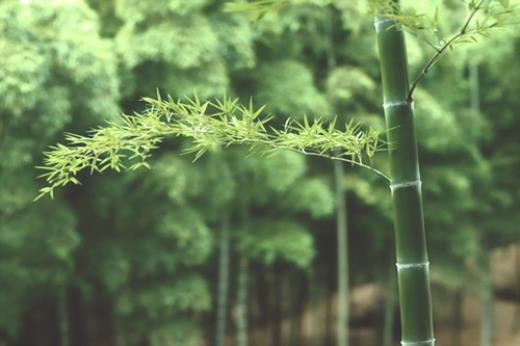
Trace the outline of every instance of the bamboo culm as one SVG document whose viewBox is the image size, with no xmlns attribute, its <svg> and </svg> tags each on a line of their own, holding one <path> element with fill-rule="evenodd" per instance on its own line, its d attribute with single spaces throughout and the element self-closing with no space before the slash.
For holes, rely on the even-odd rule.
<svg viewBox="0 0 520 346">
<path fill-rule="evenodd" d="M 248 299 L 248 278 L 249 262 L 247 256 L 243 254 L 241 254 L 239 262 L 239 266 L 237 296 L 237 308 L 238 312 L 237 317 L 237 339 L 236 346 L 248 346 L 248 311 L 247 307 Z"/>
<path fill-rule="evenodd" d="M 482 306 L 481 315 L 481 346 L 491 346 L 492 344 L 494 326 L 493 325 L 493 290 L 490 263 L 490 255 L 487 253 L 488 249 L 484 249 L 485 253 L 483 255 L 483 267 L 485 272 L 484 285 L 481 296 L 481 302 Z M 480 112 L 480 103 L 479 68 L 477 63 L 471 63 L 469 67 L 469 72 L 471 99 L 470 97 L 471 109 L 475 112 Z"/>
<path fill-rule="evenodd" d="M 349 340 L 348 326 L 349 318 L 349 302 L 348 300 L 349 292 L 348 281 L 349 283 L 348 266 L 348 240 L 347 217 L 347 211 L 345 199 L 345 192 L 343 188 L 342 180 L 344 175 L 344 170 L 343 163 L 339 162 L 334 162 L 334 168 L 336 195 L 337 219 L 337 240 L 338 284 L 338 308 L 337 331 L 337 346 L 349 346 Z"/>
<path fill-rule="evenodd" d="M 224 346 L 226 333 L 227 319 L 227 313 L 229 282 L 229 268 L 230 246 L 229 223 L 229 215 L 224 215 L 223 217 L 219 248 L 219 270 L 218 279 L 217 304 L 216 329 L 215 338 L 215 346 Z"/>
<path fill-rule="evenodd" d="M 420 178 L 416 138 L 414 124 L 414 114 L 413 101 L 410 96 L 404 33 L 395 20 L 379 15 L 375 20 L 384 97 L 384 105 L 388 142 L 390 146 L 389 156 L 391 175 L 391 193 L 393 201 L 398 283 L 401 317 L 402 346 L 435 346 L 433 329 L 429 275 L 429 264 L 426 246 L 422 204 L 421 182 Z"/>
<path fill-rule="evenodd" d="M 490 257 L 489 253 L 485 253 L 482 260 L 484 262 L 482 266 L 485 270 L 483 284 L 483 288 L 481 294 L 481 339 L 480 346 L 492 346 L 493 342 L 494 320 L 493 306 L 494 300 L 494 293 L 491 275 L 490 261 Z"/>
<path fill-rule="evenodd" d="M 61 346 L 70 346 L 69 325 L 69 318 L 68 307 L 69 309 L 68 301 L 67 286 L 64 286 L 61 290 L 59 297 L 59 323 Z"/>
</svg>

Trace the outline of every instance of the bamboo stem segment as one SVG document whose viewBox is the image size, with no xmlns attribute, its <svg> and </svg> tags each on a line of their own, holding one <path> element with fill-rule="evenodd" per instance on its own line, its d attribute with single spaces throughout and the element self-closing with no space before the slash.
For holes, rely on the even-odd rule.
<svg viewBox="0 0 520 346">
<path fill-rule="evenodd" d="M 435 346 L 431 307 L 431 298 L 429 280 L 429 264 L 426 246 L 423 216 L 421 186 L 415 130 L 413 101 L 409 97 L 409 87 L 405 41 L 403 32 L 392 18 L 377 17 L 375 23 L 380 59 L 388 142 L 390 146 L 389 156 L 392 182 L 390 187 L 393 200 L 398 282 L 401 314 L 402 346 Z"/>
<path fill-rule="evenodd" d="M 337 331 L 337 346 L 349 346 L 349 341 L 349 289 L 348 285 L 349 281 L 348 262 L 348 237 L 347 210 L 345 198 L 345 192 L 343 186 L 344 167 L 342 162 L 336 161 L 334 164 L 337 212 L 337 247 L 338 255 L 337 259 L 338 263 L 338 308 Z"/>
<path fill-rule="evenodd" d="M 215 346 L 224 346 L 227 326 L 227 317 L 228 309 L 227 311 L 229 284 L 229 269 L 230 247 L 229 220 L 229 215 L 225 214 L 222 221 L 222 226 L 219 243 L 219 266 L 217 300 L 216 329 L 215 338 Z"/>
</svg>

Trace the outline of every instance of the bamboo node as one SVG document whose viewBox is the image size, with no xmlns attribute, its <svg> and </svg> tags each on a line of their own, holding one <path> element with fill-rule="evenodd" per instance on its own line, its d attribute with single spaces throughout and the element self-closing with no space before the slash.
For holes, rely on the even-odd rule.
<svg viewBox="0 0 520 346">
<path fill-rule="evenodd" d="M 435 338 L 433 338 L 428 340 L 422 341 L 409 342 L 403 341 L 401 343 L 402 346 L 434 346 L 435 344 Z"/>
<path fill-rule="evenodd" d="M 415 269 L 424 268 L 428 268 L 430 263 L 427 261 L 425 262 L 413 263 L 396 263 L 396 268 L 397 266 L 398 271 L 409 269 Z"/>
<path fill-rule="evenodd" d="M 421 180 L 417 180 L 413 181 L 408 181 L 394 184 L 390 184 L 390 188 L 392 192 L 393 192 L 398 189 L 410 187 L 420 187 L 422 184 Z"/>
<path fill-rule="evenodd" d="M 380 19 L 375 19 L 374 24 L 374 28 L 375 26 L 376 33 L 378 33 L 382 31 L 383 27 L 387 26 L 388 24 L 392 25 L 396 24 L 396 21 L 394 19 L 388 18 L 384 18 Z M 387 28 L 383 29 L 386 30 L 386 29 Z"/>
<path fill-rule="evenodd" d="M 383 106 L 385 110 L 393 108 L 406 107 L 413 107 L 413 100 L 407 100 L 409 99 L 405 100 L 390 102 L 385 102 L 383 105 Z"/>
</svg>

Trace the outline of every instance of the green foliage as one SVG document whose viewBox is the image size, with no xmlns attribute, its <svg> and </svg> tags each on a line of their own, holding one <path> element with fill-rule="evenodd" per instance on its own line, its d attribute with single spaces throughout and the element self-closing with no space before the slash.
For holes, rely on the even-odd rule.
<svg viewBox="0 0 520 346">
<path fill-rule="evenodd" d="M 144 290 L 139 289 L 127 289 L 121 294 L 117 303 L 117 313 L 128 316 L 141 314 L 142 317 L 158 320 L 170 318 L 181 312 L 192 311 L 200 312 L 207 311 L 211 305 L 210 294 L 205 280 L 198 276 L 192 276 L 183 278 L 175 282 L 165 283 L 150 285 Z"/>
<path fill-rule="evenodd" d="M 185 2 L 181 0 L 160 0 L 155 2 L 153 7 L 150 4 L 139 0 L 115 0 L 115 14 L 125 20 L 137 23 L 152 18 L 167 18 L 172 15 L 184 15 L 202 9 L 208 2 L 208 0 L 192 0 L 188 2 Z"/>
<path fill-rule="evenodd" d="M 326 128 L 320 120 L 315 120 L 311 123 L 306 118 L 302 124 L 288 120 L 281 130 L 270 129 L 265 125 L 272 119 L 260 117 L 263 108 L 255 110 L 251 104 L 247 107 L 239 105 L 237 100 L 226 99 L 213 102 L 200 102 L 197 98 L 184 103 L 170 99 L 164 101 L 159 99 L 144 99 L 151 107 L 143 115 L 123 116 L 121 123 L 111 122 L 110 126 L 92 130 L 89 136 L 69 134 L 65 137 L 70 146 L 59 144 L 46 153 L 45 166 L 39 167 L 46 172 L 41 176 L 47 179 L 49 186 L 42 188 L 40 197 L 46 194 L 53 196 L 54 189 L 69 183 L 80 184 L 77 176 L 79 172 L 86 169 L 93 173 L 112 169 L 119 172 L 124 169 L 134 170 L 143 167 L 149 167 L 147 160 L 151 150 L 156 148 L 165 136 L 184 136 L 193 139 L 193 145 L 184 151 L 195 153 L 197 159 L 207 151 L 221 145 L 248 144 L 255 150 L 265 154 L 278 150 L 290 150 L 302 153 L 336 159 L 367 167 L 364 163 L 364 156 L 371 157 L 382 148 L 378 132 L 374 130 L 363 132 L 354 124 L 347 124 L 344 131 L 335 130 L 335 121 Z M 211 108 L 216 110 L 209 114 Z"/>
<path fill-rule="evenodd" d="M 153 331 L 150 337 L 151 346 L 175 346 L 181 344 L 187 346 L 199 346 L 203 341 L 203 335 L 193 322 L 181 320 L 176 320 Z"/>
<path fill-rule="evenodd" d="M 358 98 L 364 97 L 371 94 L 375 91 L 376 87 L 374 80 L 359 68 L 350 66 L 340 66 L 331 71 L 327 78 L 326 84 L 327 94 L 331 99 L 332 102 L 340 107 L 354 102 Z"/>
<path fill-rule="evenodd" d="M 335 197 L 326 181 L 324 179 L 316 178 L 307 178 L 294 189 L 290 191 L 287 198 L 284 202 L 289 210 L 293 210 L 301 212 L 307 212 L 314 218 L 323 218 L 329 216 L 334 212 L 335 206 Z"/>
<path fill-rule="evenodd" d="M 119 33 L 117 39 L 119 43 L 118 47 L 123 55 L 125 63 L 128 68 L 133 68 L 143 61 L 154 59 L 159 60 L 181 69 L 186 69 L 196 67 L 215 58 L 218 43 L 217 36 L 213 31 L 209 20 L 202 15 L 194 14 L 192 15 L 178 18 L 173 24 L 165 21 L 146 30 L 136 32 L 140 27 L 132 22 L 126 25 Z"/>
<path fill-rule="evenodd" d="M 173 211 L 164 216 L 158 229 L 159 234 L 166 239 L 175 241 L 175 248 L 181 253 L 176 255 L 178 261 L 186 265 L 192 265 L 202 263 L 209 255 L 213 247 L 211 234 L 200 214 L 194 210 L 186 209 Z"/>
<path fill-rule="evenodd" d="M 101 38 L 98 33 L 99 25 L 96 14 L 82 1 L 66 2 L 36 0 L 24 2 L 7 0 L 0 2 L 0 107 L 0 178 L 2 182 L 0 186 L 0 281 L 5 284 L 0 300 L 0 308 L 3 312 L 0 321 L 0 329 L 13 337 L 19 329 L 24 331 L 22 315 L 37 299 L 35 293 L 50 296 L 71 280 L 75 253 L 82 239 L 78 231 L 78 216 L 71 207 L 60 200 L 53 204 L 43 203 L 35 206 L 29 197 L 37 191 L 37 185 L 33 183 L 35 176 L 33 168 L 40 159 L 40 151 L 60 132 L 70 126 L 90 126 L 118 112 L 118 79 L 116 75 L 116 61 L 110 41 Z"/>
<path fill-rule="evenodd" d="M 269 164 L 266 164 L 264 157 L 258 156 L 251 156 L 244 160 L 241 173 L 246 176 L 250 182 L 252 197 L 257 202 L 268 202 L 276 195 L 280 196 L 293 188 L 299 179 L 303 178 L 307 171 L 307 167 L 304 156 L 288 151 L 279 151 L 269 156 Z M 248 155 L 245 151 L 241 155 Z"/>
<path fill-rule="evenodd" d="M 147 105 L 134 102 L 143 95 L 152 95 L 156 89 L 177 99 L 197 95 L 205 101 L 227 93 L 245 99 L 251 96 L 268 106 L 254 122 L 262 121 L 276 114 L 263 128 L 277 138 L 288 116 L 305 125 L 304 114 L 322 115 L 324 132 L 310 122 L 305 139 L 296 122 L 289 121 L 296 137 L 286 136 L 292 146 L 326 134 L 332 114 L 346 114 L 363 128 L 382 129 L 380 83 L 372 24 L 363 1 L 294 0 L 262 3 L 261 15 L 255 14 L 252 1 L 234 1 L 240 11 L 224 12 L 226 1 L 134 0 L 91 0 L 86 1 L 6 0 L 0 2 L 0 182 L 0 279 L 3 288 L 0 297 L 0 334 L 8 333 L 18 345 L 54 343 L 61 292 L 69 289 L 70 329 L 87 343 L 105 342 L 114 332 L 124 337 L 120 344 L 132 346 L 145 340 L 152 345 L 198 345 L 207 333 L 202 329 L 213 312 L 215 238 L 224 212 L 231 215 L 231 255 L 250 255 L 251 279 L 277 273 L 279 262 L 320 273 L 313 283 L 319 291 L 332 282 L 327 273 L 336 245 L 332 237 L 334 200 L 329 177 L 330 165 L 289 150 L 261 144 L 254 149 L 267 155 L 249 155 L 248 145 L 222 150 L 230 133 L 217 137 L 226 118 L 236 132 L 253 127 L 237 109 L 236 118 L 218 116 L 214 100 L 207 108 L 208 119 L 194 116 L 180 122 L 187 128 L 197 124 L 212 130 L 211 137 L 181 138 L 172 133 L 150 140 L 153 144 L 132 161 L 128 152 L 118 162 L 129 168 L 138 163 L 151 165 L 153 169 L 88 178 L 79 171 L 75 177 L 85 185 L 70 188 L 53 201 L 31 202 L 37 190 L 34 166 L 41 162 L 41 151 L 63 131 L 80 132 L 107 119 L 116 121 L 100 128 L 97 146 L 115 143 L 118 136 L 131 133 L 123 119 L 116 117 L 120 106 L 139 127 L 153 132 L 167 128 L 182 117 L 167 122 L 169 99 L 152 111 Z M 474 279 L 467 265 L 489 249 L 517 240 L 518 150 L 517 140 L 520 70 L 516 69 L 518 34 L 506 29 L 516 18 L 510 16 L 488 31 L 492 37 L 474 44 L 454 45 L 457 54 L 444 54 L 443 64 L 430 71 L 415 94 L 428 237 L 435 277 L 441 286 L 457 287 Z M 365 171 L 351 170 L 342 180 L 348 195 L 351 273 L 354 284 L 377 280 L 392 251 L 388 186 Z M 469 10 L 461 1 L 404 1 L 399 24 L 406 30 L 411 74 L 420 72 L 428 56 L 458 33 Z M 481 65 L 482 112 L 469 110 L 468 61 Z M 498 1 L 492 1 L 496 9 L 477 12 L 468 30 L 494 22 L 484 17 L 502 10 Z M 212 151 L 192 164 L 192 157 L 178 155 L 196 147 Z M 383 154 L 371 158 L 377 167 L 388 167 Z M 306 150 L 307 154 L 335 155 L 335 151 Z M 343 132 L 344 117 L 339 117 L 337 131 Z M 251 309 L 251 328 L 259 316 Z M 364 154 L 362 164 L 373 165 Z M 70 155 L 80 153 L 72 145 Z M 231 281 L 237 277 L 231 265 Z M 272 295 L 272 287 L 261 294 Z"/>
<path fill-rule="evenodd" d="M 288 116 L 290 115 L 296 118 L 303 118 L 305 114 L 314 114 L 325 119 L 331 118 L 330 109 L 324 96 L 318 91 L 314 85 L 312 74 L 304 65 L 295 61 L 286 60 L 268 64 L 260 67 L 258 74 L 258 92 L 257 97 L 259 102 L 266 105 L 268 111 L 277 114 Z"/>
<path fill-rule="evenodd" d="M 253 258 L 257 258 L 265 264 L 270 265 L 281 259 L 302 268 L 308 267 L 315 255 L 315 251 L 312 237 L 306 229 L 301 225 L 289 220 L 271 220 L 262 222 L 262 220 L 256 224 L 253 231 L 242 236 L 238 245 L 241 250 Z"/>
</svg>

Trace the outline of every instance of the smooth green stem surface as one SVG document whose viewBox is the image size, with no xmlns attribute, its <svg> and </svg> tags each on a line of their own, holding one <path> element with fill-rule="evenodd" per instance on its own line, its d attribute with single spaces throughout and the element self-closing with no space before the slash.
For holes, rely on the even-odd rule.
<svg viewBox="0 0 520 346">
<path fill-rule="evenodd" d="M 383 88 L 387 137 L 390 147 L 389 154 L 392 183 L 391 187 L 394 210 L 394 219 L 399 295 L 400 301 L 402 346 L 434 346 L 434 341 L 429 278 L 429 264 L 426 246 L 422 204 L 421 186 L 415 130 L 413 102 L 409 98 L 409 84 L 407 70 L 407 60 L 404 33 L 396 24 L 394 20 L 378 16 L 375 21 L 380 59 Z"/>
<path fill-rule="evenodd" d="M 237 337 L 236 346 L 248 346 L 248 315 L 247 308 L 248 286 L 248 278 L 249 262 L 245 254 L 241 254 L 239 262 L 239 266 L 237 296 L 237 313 Z"/>
<path fill-rule="evenodd" d="M 338 253 L 337 257 L 338 267 L 338 308 L 337 331 L 337 346 L 348 346 L 349 342 L 348 324 L 349 322 L 349 303 L 348 299 L 349 293 L 349 289 L 348 284 L 349 280 L 348 265 L 348 239 L 347 216 L 347 211 L 345 197 L 345 192 L 343 186 L 344 169 L 343 162 L 335 161 L 334 166 L 337 212 L 337 249 Z"/>
<path fill-rule="evenodd" d="M 226 333 L 227 319 L 227 313 L 229 282 L 229 261 L 230 253 L 229 216 L 224 214 L 222 225 L 219 248 L 219 267 L 217 301 L 216 333 L 215 338 L 215 346 L 224 346 Z"/>
</svg>

